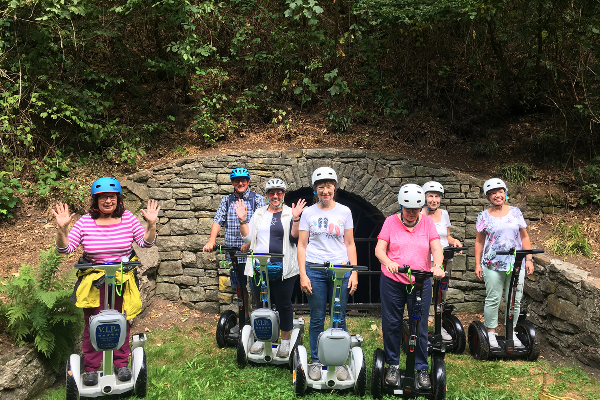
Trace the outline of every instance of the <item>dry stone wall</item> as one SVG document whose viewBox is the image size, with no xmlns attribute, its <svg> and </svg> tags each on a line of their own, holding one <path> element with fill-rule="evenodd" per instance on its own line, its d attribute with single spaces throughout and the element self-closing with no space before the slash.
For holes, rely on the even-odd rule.
<svg viewBox="0 0 600 400">
<path fill-rule="evenodd" d="M 581 362 L 595 368 L 600 367 L 600 339 L 598 335 L 600 328 L 600 283 L 586 272 L 569 263 L 542 255 L 534 255 L 535 273 L 526 279 L 524 299 L 523 303 L 529 314 L 528 318 L 542 333 L 545 340 L 561 354 L 568 357 L 575 357 Z"/>
</svg>

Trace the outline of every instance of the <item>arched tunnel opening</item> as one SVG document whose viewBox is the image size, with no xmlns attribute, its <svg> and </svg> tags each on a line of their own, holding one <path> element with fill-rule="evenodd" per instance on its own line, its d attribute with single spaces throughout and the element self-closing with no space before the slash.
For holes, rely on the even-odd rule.
<svg viewBox="0 0 600 400">
<path fill-rule="evenodd" d="M 343 190 L 338 190 L 336 201 L 350 208 L 352 213 L 358 265 L 369 266 L 369 271 L 359 272 L 359 284 L 356 293 L 348 299 L 347 311 L 366 312 L 373 310 L 379 310 L 380 306 L 379 288 L 380 264 L 374 253 L 377 237 L 385 219 L 384 215 L 375 207 L 360 197 Z M 305 199 L 308 205 L 313 205 L 313 188 L 302 188 L 295 191 L 291 191 L 286 194 L 285 203 L 290 206 L 301 198 Z M 306 297 L 300 290 L 299 278 L 293 293 L 294 309 L 299 310 L 308 310 L 308 302 Z"/>
</svg>

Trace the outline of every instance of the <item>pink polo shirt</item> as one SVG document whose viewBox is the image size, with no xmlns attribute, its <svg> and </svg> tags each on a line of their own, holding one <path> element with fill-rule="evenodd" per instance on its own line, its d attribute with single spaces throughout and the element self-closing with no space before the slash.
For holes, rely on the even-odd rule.
<svg viewBox="0 0 600 400">
<path fill-rule="evenodd" d="M 407 229 L 402 223 L 399 218 L 399 214 L 394 214 L 386 219 L 380 232 L 377 238 L 388 242 L 387 252 L 387 256 L 401 267 L 408 265 L 414 270 L 420 270 L 431 271 L 431 259 L 430 242 L 440 238 L 437 232 L 433 219 L 429 216 L 423 215 L 418 224 L 414 227 L 412 232 Z M 406 284 L 410 283 L 406 274 L 395 274 L 388 272 L 382 263 L 381 268 L 382 273 L 387 277 L 391 279 Z"/>
</svg>

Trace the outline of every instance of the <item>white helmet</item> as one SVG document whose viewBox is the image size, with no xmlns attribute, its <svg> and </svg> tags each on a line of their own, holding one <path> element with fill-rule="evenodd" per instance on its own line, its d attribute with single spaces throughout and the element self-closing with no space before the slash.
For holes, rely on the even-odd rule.
<svg viewBox="0 0 600 400">
<path fill-rule="evenodd" d="M 422 208 L 425 204 L 425 197 L 423 189 L 419 185 L 413 184 L 407 184 L 402 186 L 399 192 L 398 197 L 398 202 L 401 207 L 410 208 Z"/>
<path fill-rule="evenodd" d="M 487 196 L 488 192 L 492 190 L 501 188 L 505 190 L 506 194 L 508 192 L 507 187 L 504 181 L 498 178 L 493 178 L 486 181 L 483 186 L 483 190 L 485 195 Z"/>
<path fill-rule="evenodd" d="M 278 178 L 273 178 L 269 180 L 268 180 L 265 185 L 265 193 L 266 193 L 270 192 L 268 191 L 274 189 L 279 189 L 284 191 L 285 193 L 287 189 L 286 185 L 283 180 L 282 180 Z"/>
<path fill-rule="evenodd" d="M 444 189 L 442 185 L 438 182 L 434 181 L 430 181 L 425 183 L 422 187 L 422 188 L 425 193 L 432 192 L 437 192 L 443 195 L 444 193 Z"/>
<path fill-rule="evenodd" d="M 316 181 L 327 180 L 331 180 L 336 182 L 337 185 L 337 177 L 336 173 L 332 168 L 328 167 L 320 167 L 315 170 L 312 175 L 312 185 L 314 186 Z"/>
</svg>

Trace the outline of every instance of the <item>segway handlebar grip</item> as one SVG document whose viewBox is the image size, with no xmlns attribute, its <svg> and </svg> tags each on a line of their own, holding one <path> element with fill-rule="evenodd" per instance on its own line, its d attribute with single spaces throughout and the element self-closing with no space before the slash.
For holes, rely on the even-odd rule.
<svg viewBox="0 0 600 400">
<path fill-rule="evenodd" d="M 433 277 L 433 273 L 430 271 L 415 270 L 411 269 L 411 267 L 407 265 L 404 265 L 404 267 L 399 267 L 397 273 L 408 273 L 410 269 L 410 271 L 411 275 L 417 277 L 415 276 L 428 277 Z M 446 272 L 446 276 L 449 276 L 448 272 Z"/>
</svg>

